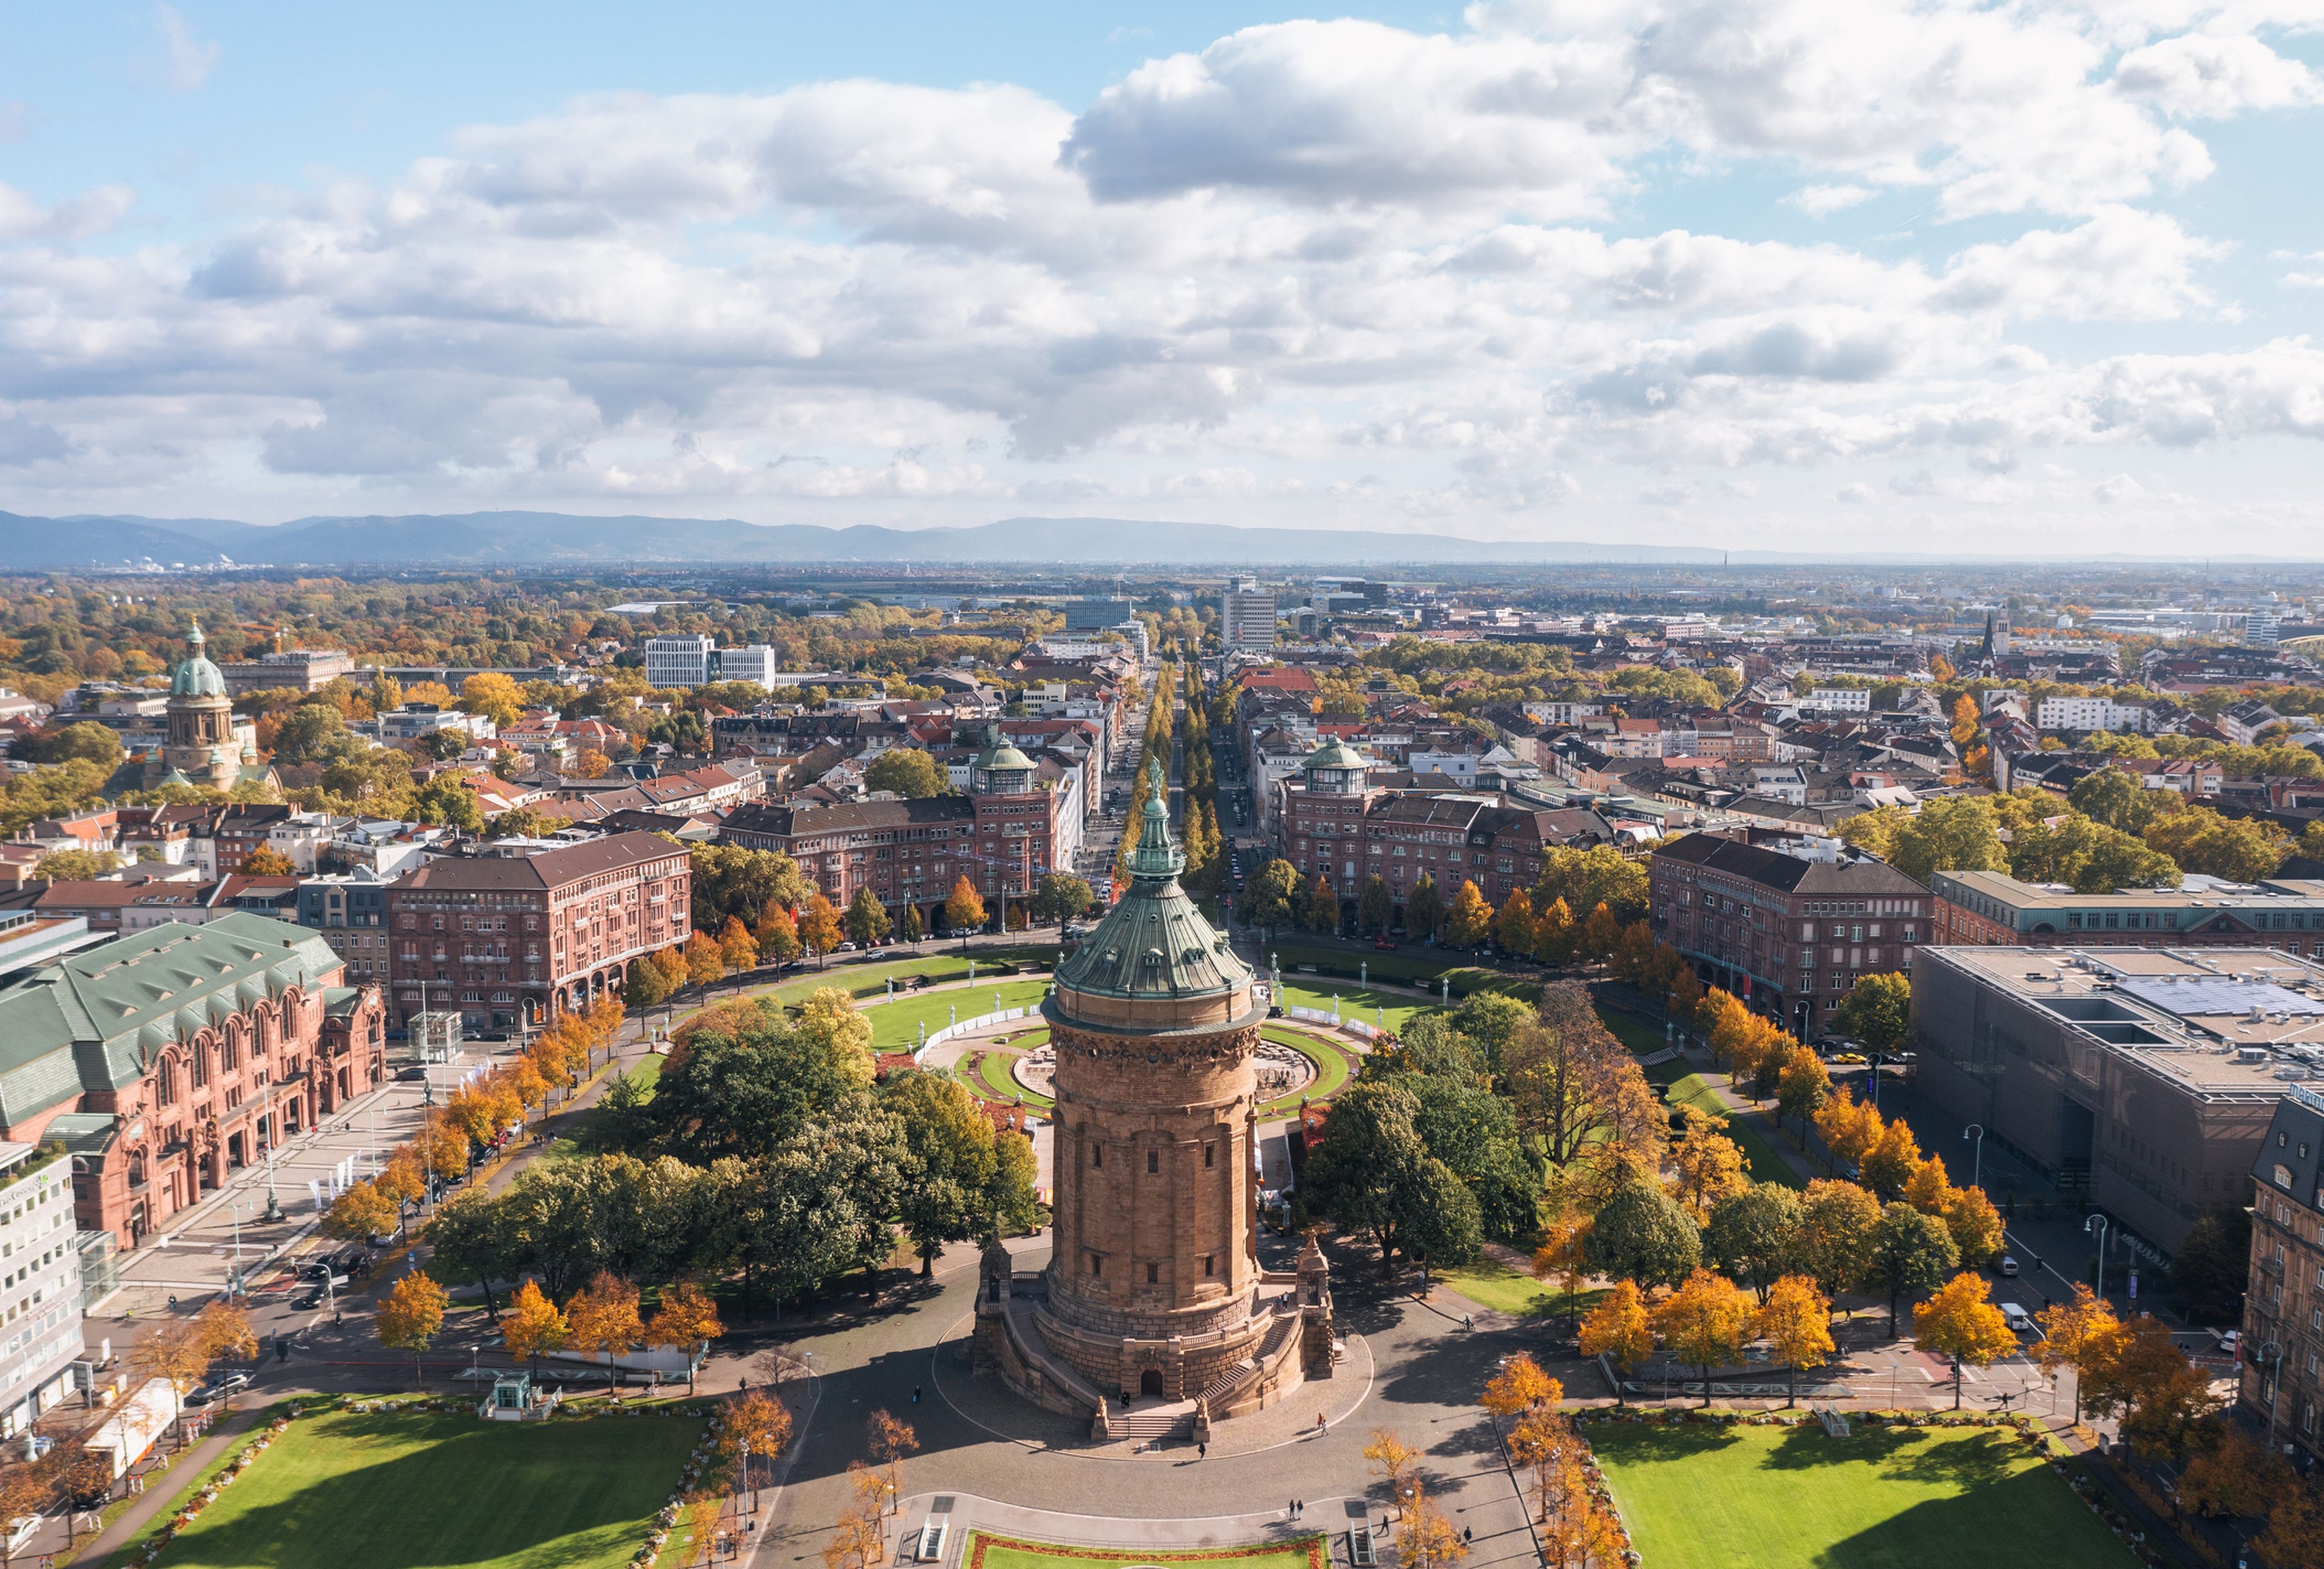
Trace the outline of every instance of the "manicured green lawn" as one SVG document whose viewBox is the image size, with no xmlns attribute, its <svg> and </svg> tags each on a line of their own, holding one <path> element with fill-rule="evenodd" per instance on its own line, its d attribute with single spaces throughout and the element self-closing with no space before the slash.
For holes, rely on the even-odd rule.
<svg viewBox="0 0 2324 1569">
<path fill-rule="evenodd" d="M 1729 1117 L 1727 1133 L 1743 1152 L 1750 1176 L 1755 1182 L 1771 1181 L 1803 1189 L 1808 1180 L 1799 1175 L 1750 1123 L 1728 1111 L 1704 1075 L 1690 1073 L 1673 1083 L 1668 1097 L 1671 1106 L 1692 1105 L 1711 1114 Z"/>
<path fill-rule="evenodd" d="M 1262 1026 L 1261 1038 L 1293 1048 L 1314 1066 L 1315 1075 L 1307 1085 L 1277 1102 L 1261 1107 L 1261 1115 L 1280 1114 L 1295 1110 L 1302 1100 L 1319 1101 L 1336 1094 L 1355 1072 L 1357 1059 L 1351 1050 L 1339 1043 L 1275 1025 Z"/>
<path fill-rule="evenodd" d="M 886 996 L 886 982 L 892 976 L 899 990 L 911 976 L 926 976 L 933 983 L 967 980 L 970 956 L 932 950 L 922 956 L 859 964 L 836 964 L 818 969 L 811 962 L 792 979 L 752 994 L 770 996 L 788 1005 L 801 1001 L 817 989 L 835 986 L 848 990 L 856 997 Z M 1036 963 L 1046 968 L 1054 963 L 1058 951 L 1053 946 L 978 950 L 973 955 L 980 976 L 990 975 L 995 962 Z"/>
<path fill-rule="evenodd" d="M 1646 1055 L 1661 1050 L 1671 1044 L 1657 1028 L 1627 1015 L 1601 1008 L 1597 1012 L 1602 1023 L 1634 1055 Z"/>
<path fill-rule="evenodd" d="M 549 1144 L 540 1158 L 545 1160 L 560 1160 L 610 1152 L 605 1134 L 606 1124 L 601 1106 L 594 1105 L 576 1118 L 567 1131 Z M 625 1071 L 623 1076 L 648 1092 L 649 1100 L 669 1059 L 659 1056 L 650 1056 Z"/>
<path fill-rule="evenodd" d="M 422 1565 L 461 1565 L 465 1569 L 619 1569 L 637 1553 L 652 1518 L 675 1489 L 682 1463 L 704 1432 L 697 1418 L 648 1416 L 509 1424 L 480 1422 L 471 1415 L 332 1413 L 298 1420 L 161 1555 L 168 1569 L 414 1569 Z"/>
<path fill-rule="evenodd" d="M 1890 1430 L 1858 1425 L 1849 1439 L 1830 1438 L 1818 1425 L 1786 1427 L 1677 1426 L 1593 1423 L 1585 1427 L 1643 1563 L 1663 1569 L 1950 1569 L 1994 1561 L 2006 1540 L 2008 1557 L 2050 1569 L 2131 1569 L 2132 1556 L 2028 1444 L 1994 1430 Z"/>
<path fill-rule="evenodd" d="M 972 1092 L 986 1098 L 1008 1101 L 1022 1098 L 1028 1106 L 1045 1112 L 1054 1105 L 1050 1098 L 1029 1091 L 1016 1079 L 1012 1069 L 1023 1052 L 1047 1041 L 1048 1031 L 1041 1029 L 1011 1036 L 1009 1046 L 998 1048 L 978 1048 L 961 1057 L 954 1069 Z"/>
<path fill-rule="evenodd" d="M 1013 1075 L 1013 1065 L 1020 1054 L 1047 1041 L 1049 1032 L 1044 1028 L 1011 1034 L 1006 1046 L 978 1048 L 961 1058 L 954 1070 L 973 1093 L 992 1099 L 1014 1100 L 1021 1097 L 1028 1106 L 1046 1112 L 1055 1103 L 1021 1086 Z M 1305 1089 L 1259 1107 L 1261 1117 L 1280 1117 L 1296 1110 L 1302 1099 L 1323 1099 L 1343 1086 L 1355 1069 L 1354 1055 L 1335 1044 L 1275 1025 L 1262 1029 L 1265 1038 L 1291 1046 L 1315 1065 L 1316 1075 Z"/>
<path fill-rule="evenodd" d="M 1497 1261 L 1483 1259 L 1477 1262 L 1442 1270 L 1438 1277 L 1447 1288 L 1481 1306 L 1517 1316 L 1546 1316 L 1563 1314 L 1567 1309 L 1563 1296 L 1553 1285 L 1533 1278 L 1529 1274 Z M 1585 1309 L 1591 1293 L 1576 1294 Z"/>
<path fill-rule="evenodd" d="M 1323 1536 L 1241 1546 L 1172 1550 L 1144 1547 L 1114 1551 L 1094 1547 L 1056 1546 L 973 1531 L 961 1558 L 962 1569 L 1125 1569 L 1142 1564 L 1185 1565 L 1231 1562 L 1236 1569 L 1329 1569 L 1330 1556 Z"/>
<path fill-rule="evenodd" d="M 907 1049 L 920 1040 L 920 1025 L 932 1034 L 957 1019 L 963 1020 L 994 1011 L 996 992 L 1001 1010 L 1034 1006 L 1045 996 L 1050 984 L 1047 977 L 1030 980 L 1004 980 L 989 988 L 981 982 L 975 986 L 925 995 L 899 996 L 895 1001 L 869 1004 L 861 1011 L 872 1022 L 875 1047 L 887 1050 Z"/>
<path fill-rule="evenodd" d="M 1342 1020 L 1360 1018 L 1364 1022 L 1386 1029 L 1399 1032 L 1413 1017 L 1434 1010 L 1435 1004 L 1397 994 L 1361 989 L 1350 983 L 1310 976 L 1297 977 L 1286 971 L 1284 976 L 1282 1004 L 1286 1008 L 1296 1005 L 1317 1009 L 1328 1013 L 1336 997 Z"/>
</svg>

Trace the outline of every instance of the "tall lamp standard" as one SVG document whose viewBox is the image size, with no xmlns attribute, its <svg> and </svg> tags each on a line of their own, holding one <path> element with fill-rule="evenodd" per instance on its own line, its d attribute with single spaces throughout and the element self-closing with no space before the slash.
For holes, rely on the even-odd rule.
<svg viewBox="0 0 2324 1569">
<path fill-rule="evenodd" d="M 1963 1132 L 1964 1141 L 1975 1140 L 1972 1186 L 1981 1186 L 1981 1147 L 1985 1131 L 1980 1124 L 1970 1124 Z"/>
<path fill-rule="evenodd" d="M 2105 1300 L 2106 1295 L 2104 1285 L 2106 1265 L 2105 1255 L 2105 1236 L 2107 1225 L 2107 1218 L 2102 1214 L 2093 1214 L 2085 1222 L 2085 1234 L 2093 1234 L 2097 1237 L 2098 1251 L 2097 1295 L 2101 1301 Z"/>
</svg>

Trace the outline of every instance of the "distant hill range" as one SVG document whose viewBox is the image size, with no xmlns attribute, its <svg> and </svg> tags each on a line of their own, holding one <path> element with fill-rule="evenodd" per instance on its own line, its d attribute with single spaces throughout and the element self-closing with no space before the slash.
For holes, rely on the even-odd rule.
<svg viewBox="0 0 2324 1569">
<path fill-rule="evenodd" d="M 498 512 L 463 514 L 309 518 L 270 527 L 224 520 L 86 515 L 46 519 L 0 512 L 0 569 L 74 570 L 140 564 L 355 567 L 767 564 L 798 566 L 899 563 L 934 565 L 1026 564 L 1290 567 L 1330 570 L 1375 564 L 1716 563 L 1718 549 L 1567 542 L 1491 543 L 1449 536 L 1336 530 L 1305 530 L 1101 518 L 1011 518 L 973 527 L 909 530 L 869 526 L 758 525 L 734 520 L 579 516 L 549 512 Z"/>
</svg>

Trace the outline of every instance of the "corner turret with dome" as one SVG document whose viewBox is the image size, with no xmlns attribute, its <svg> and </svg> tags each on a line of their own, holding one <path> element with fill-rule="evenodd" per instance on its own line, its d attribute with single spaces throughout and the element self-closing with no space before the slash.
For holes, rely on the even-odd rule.
<svg viewBox="0 0 2324 1569">
<path fill-rule="evenodd" d="M 1120 900 L 1056 967 L 1054 994 L 1042 1005 L 1055 1049 L 1054 1248 L 1041 1297 L 1028 1302 L 991 1287 L 978 1308 L 977 1361 L 1043 1405 L 1105 1423 L 1108 1403 L 1147 1396 L 1182 1403 L 1196 1435 L 1212 1421 L 1274 1405 L 1308 1376 L 1329 1376 L 1330 1357 L 1312 1354 L 1319 1334 L 1329 1343 L 1328 1291 L 1262 1298 L 1262 1274 L 1258 1257 L 1256 1055 L 1269 1001 L 1253 973 L 1178 883 L 1185 863 L 1167 820 L 1167 787 L 1154 759 L 1139 836 Z"/>
<path fill-rule="evenodd" d="M 1037 766 L 1022 751 L 1003 737 L 997 724 L 988 723 L 983 732 L 980 752 L 971 767 L 971 790 L 979 795 L 1020 795 L 1031 792 Z"/>
</svg>

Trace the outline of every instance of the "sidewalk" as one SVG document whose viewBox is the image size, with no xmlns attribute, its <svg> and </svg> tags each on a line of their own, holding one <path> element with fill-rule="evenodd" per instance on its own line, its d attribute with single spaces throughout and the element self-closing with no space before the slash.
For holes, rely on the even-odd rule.
<svg viewBox="0 0 2324 1569">
<path fill-rule="evenodd" d="M 187 1481 L 239 1442 L 243 1435 L 258 1421 L 268 1403 L 260 1400 L 244 1405 L 177 1458 L 132 1505 L 97 1537 L 85 1542 L 69 1562 L 72 1569 L 102 1564 L 117 1551 L 143 1537 Z"/>
</svg>

